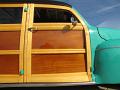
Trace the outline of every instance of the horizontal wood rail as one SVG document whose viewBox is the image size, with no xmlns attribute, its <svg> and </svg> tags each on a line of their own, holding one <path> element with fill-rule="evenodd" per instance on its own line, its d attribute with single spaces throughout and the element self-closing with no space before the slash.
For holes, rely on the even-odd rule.
<svg viewBox="0 0 120 90">
<path fill-rule="evenodd" d="M 20 31 L 21 29 L 21 24 L 0 24 L 0 31 Z"/>
<path fill-rule="evenodd" d="M 82 53 L 86 53 L 85 49 L 33 49 L 32 52 L 32 54 L 71 54 L 69 53 L 73 54 Z"/>
<path fill-rule="evenodd" d="M 23 7 L 24 4 L 0 4 L 0 7 Z"/>
<path fill-rule="evenodd" d="M 6 75 L 2 74 L 4 75 L 0 75 L 0 83 L 18 83 L 19 79 L 20 81 L 19 75 L 9 75 L 11 74 L 8 75 L 4 74 Z"/>
<path fill-rule="evenodd" d="M 33 74 L 31 80 L 31 82 L 85 82 L 89 81 L 88 77 L 87 72 L 78 72 L 74 73 L 66 73 L 52 74 Z"/>
<path fill-rule="evenodd" d="M 15 54 L 19 54 L 21 52 L 18 50 L 0 50 L 0 55 L 4 55 Z"/>
<path fill-rule="evenodd" d="M 33 27 L 37 28 L 33 30 L 84 30 L 84 29 L 81 23 L 79 23 L 75 26 L 72 25 L 72 23 L 35 23 L 34 22 Z"/>
</svg>

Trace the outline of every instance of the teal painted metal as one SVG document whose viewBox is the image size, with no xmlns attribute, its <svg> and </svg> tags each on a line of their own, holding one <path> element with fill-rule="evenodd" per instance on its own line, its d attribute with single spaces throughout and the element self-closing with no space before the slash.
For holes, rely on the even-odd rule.
<svg viewBox="0 0 120 90">
<path fill-rule="evenodd" d="M 20 70 L 20 75 L 24 75 L 24 70 Z"/>
<path fill-rule="evenodd" d="M 120 30 L 118 29 L 104 28 L 98 28 L 100 36 L 103 38 L 107 39 L 105 40 L 114 39 L 120 39 Z"/>
<path fill-rule="evenodd" d="M 96 83 L 101 84 L 101 83 L 104 84 L 102 83 L 106 84 L 110 83 L 112 84 L 116 84 L 120 83 L 120 71 L 119 73 L 120 67 L 120 39 L 115 39 L 117 40 L 112 39 L 114 40 L 109 40 L 104 42 L 97 47 L 95 57 L 95 69 L 94 73 L 96 78 Z"/>
</svg>

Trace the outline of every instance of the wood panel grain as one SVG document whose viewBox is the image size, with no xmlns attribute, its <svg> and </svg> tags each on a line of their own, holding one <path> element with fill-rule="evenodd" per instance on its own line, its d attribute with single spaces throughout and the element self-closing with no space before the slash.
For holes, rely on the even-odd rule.
<svg viewBox="0 0 120 90">
<path fill-rule="evenodd" d="M 76 31 L 49 31 L 51 30 L 47 31 L 48 30 L 44 31 L 37 31 L 33 32 L 32 44 L 32 48 L 35 49 L 72 49 L 85 48 L 85 42 L 84 35 L 84 31 L 74 30 Z"/>
<path fill-rule="evenodd" d="M 47 74 L 62 73 L 66 73 L 81 72 L 86 72 L 86 62 L 85 55 L 83 54 L 53 54 L 55 55 L 51 54 L 53 55 L 32 55 L 32 69 L 31 67 L 32 71 L 32 74 Z"/>
<path fill-rule="evenodd" d="M 0 33 L 0 50 L 18 50 L 19 49 L 20 39 L 20 32 L 12 32 L 14 31 L 10 32 L 6 32 L 2 31 Z"/>
<path fill-rule="evenodd" d="M 19 72 L 19 56 L 17 55 L 0 55 L 0 74 L 18 74 Z"/>
</svg>

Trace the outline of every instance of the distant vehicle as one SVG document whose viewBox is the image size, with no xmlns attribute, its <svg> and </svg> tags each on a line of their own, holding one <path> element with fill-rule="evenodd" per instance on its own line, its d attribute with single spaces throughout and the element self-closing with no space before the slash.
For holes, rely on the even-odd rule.
<svg viewBox="0 0 120 90">
<path fill-rule="evenodd" d="M 86 85 L 91 84 L 120 84 L 120 71 L 119 73 L 120 67 L 120 31 L 118 30 L 107 28 L 98 28 L 87 23 L 81 15 L 70 5 L 66 3 L 58 1 L 46 0 L 33 0 L 29 1 L 21 0 L 12 0 L 10 1 L 4 0 L 0 2 L 0 82 L 0 86 L 9 85 L 17 86 L 21 85 L 36 86 L 36 85 L 41 86 L 66 86 L 86 84 Z"/>
</svg>

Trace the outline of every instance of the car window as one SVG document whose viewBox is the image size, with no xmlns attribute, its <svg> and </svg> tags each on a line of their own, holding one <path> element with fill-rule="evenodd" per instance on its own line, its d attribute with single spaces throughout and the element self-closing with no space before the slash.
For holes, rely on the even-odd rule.
<svg viewBox="0 0 120 90">
<path fill-rule="evenodd" d="M 22 8 L 18 7 L 0 7 L 0 24 L 15 24 L 23 22 L 22 21 Z"/>
<path fill-rule="evenodd" d="M 45 8 L 35 8 L 34 17 L 34 23 L 47 23 L 51 22 L 55 23 L 53 22 L 63 23 L 61 22 L 66 23 L 71 23 L 71 16 L 73 18 L 74 17 L 78 22 L 78 19 L 70 12 L 66 10 L 60 9 Z"/>
</svg>

